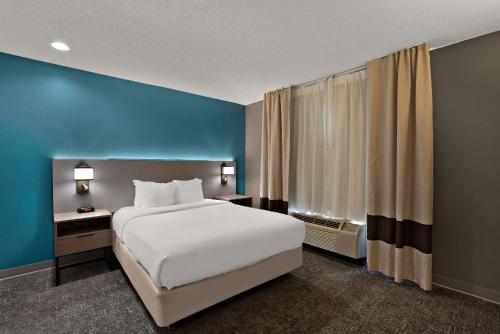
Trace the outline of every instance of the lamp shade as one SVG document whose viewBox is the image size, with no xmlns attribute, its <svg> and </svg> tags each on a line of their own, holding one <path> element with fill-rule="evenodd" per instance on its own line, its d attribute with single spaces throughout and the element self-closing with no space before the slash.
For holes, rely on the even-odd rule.
<svg viewBox="0 0 500 334">
<path fill-rule="evenodd" d="M 232 166 L 224 166 L 222 172 L 223 175 L 234 175 L 235 173 L 235 168 Z"/>
<path fill-rule="evenodd" d="M 89 167 L 75 167 L 74 170 L 74 180 L 93 180 L 94 178 L 93 172 L 93 168 Z"/>
</svg>

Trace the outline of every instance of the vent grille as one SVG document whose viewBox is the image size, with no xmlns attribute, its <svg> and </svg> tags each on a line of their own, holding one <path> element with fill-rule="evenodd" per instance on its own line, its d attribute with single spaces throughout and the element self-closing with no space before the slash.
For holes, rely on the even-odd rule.
<svg viewBox="0 0 500 334">
<path fill-rule="evenodd" d="M 346 221 L 329 218 L 324 217 L 315 215 L 308 215 L 303 213 L 295 212 L 291 214 L 291 215 L 296 218 L 301 220 L 307 223 L 323 226 L 338 230 L 343 229 L 343 225 L 347 222 Z"/>
<path fill-rule="evenodd" d="M 337 251 L 336 247 L 337 235 L 336 233 L 327 233 L 323 231 L 312 228 L 306 228 L 305 243 L 314 246 L 331 251 Z"/>
<path fill-rule="evenodd" d="M 358 224 L 352 223 L 347 220 L 331 218 L 318 215 L 310 215 L 299 212 L 292 212 L 290 215 L 300 220 L 304 221 L 305 229 L 305 235 L 304 244 L 308 244 L 314 246 L 350 257 L 358 259 L 366 256 L 366 224 Z"/>
</svg>

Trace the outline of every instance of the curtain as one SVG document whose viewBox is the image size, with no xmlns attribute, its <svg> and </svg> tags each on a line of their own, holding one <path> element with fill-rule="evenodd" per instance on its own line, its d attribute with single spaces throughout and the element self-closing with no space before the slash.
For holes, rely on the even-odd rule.
<svg viewBox="0 0 500 334">
<path fill-rule="evenodd" d="M 432 241 L 433 159 L 432 91 L 430 61 L 428 46 L 424 44 L 369 62 L 368 67 L 367 100 L 367 218 L 368 255 L 367 262 L 369 271 L 378 271 L 395 278 L 396 283 L 406 279 L 416 282 L 425 290 L 431 290 L 432 274 Z"/>
<path fill-rule="evenodd" d="M 262 116 L 261 157 L 260 198 L 261 197 L 260 208 L 283 213 L 288 213 L 289 164 L 290 160 L 290 108 L 291 88 L 289 87 L 266 93 L 264 96 Z"/>
<path fill-rule="evenodd" d="M 290 206 L 294 210 L 362 221 L 366 220 L 365 189 L 365 172 L 366 94 L 366 71 L 362 70 L 354 73 L 330 78 L 324 81 L 305 87 L 293 88 L 292 93 L 291 169 Z"/>
</svg>

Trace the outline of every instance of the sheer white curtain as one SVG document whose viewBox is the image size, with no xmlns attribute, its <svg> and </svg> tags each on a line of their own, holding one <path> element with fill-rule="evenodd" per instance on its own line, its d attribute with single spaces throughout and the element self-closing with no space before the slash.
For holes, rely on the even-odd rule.
<svg viewBox="0 0 500 334">
<path fill-rule="evenodd" d="M 299 87 L 292 90 L 291 117 L 290 210 L 294 210 L 356 220 L 366 220 L 365 162 L 366 152 L 366 69 L 357 72 L 328 79 L 306 87 Z"/>
</svg>

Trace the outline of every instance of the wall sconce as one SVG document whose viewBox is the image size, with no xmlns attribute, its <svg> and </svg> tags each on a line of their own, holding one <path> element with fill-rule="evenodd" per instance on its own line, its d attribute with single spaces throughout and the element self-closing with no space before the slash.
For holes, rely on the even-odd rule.
<svg viewBox="0 0 500 334">
<path fill-rule="evenodd" d="M 233 166 L 226 166 L 225 163 L 222 163 L 221 168 L 221 184 L 227 184 L 228 179 L 228 175 L 234 175 L 235 173 L 235 167 Z"/>
<path fill-rule="evenodd" d="M 84 162 L 80 162 L 74 169 L 74 179 L 76 182 L 76 191 L 80 194 L 89 192 L 89 180 L 93 180 L 94 178 L 93 172 L 93 168 L 89 166 L 85 163 Z"/>
</svg>

